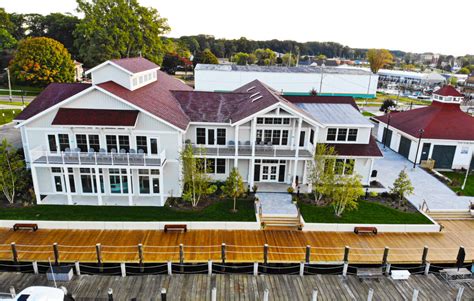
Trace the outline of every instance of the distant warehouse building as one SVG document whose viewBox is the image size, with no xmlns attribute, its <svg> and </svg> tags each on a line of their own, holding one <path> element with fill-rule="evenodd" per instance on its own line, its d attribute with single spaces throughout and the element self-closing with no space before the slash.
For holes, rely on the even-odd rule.
<svg viewBox="0 0 474 301">
<path fill-rule="evenodd" d="M 262 66 L 250 65 L 246 66 L 234 65 L 220 65 L 198 64 L 195 69 L 195 89 L 201 91 L 232 91 L 254 80 L 259 80 L 285 95 L 308 95 L 313 90 L 317 91 L 318 95 L 323 96 L 349 96 L 361 98 L 375 98 L 378 80 L 378 76 L 369 71 L 354 68 L 350 69 L 330 67 L 310 66 L 285 67 L 279 66 Z"/>
</svg>

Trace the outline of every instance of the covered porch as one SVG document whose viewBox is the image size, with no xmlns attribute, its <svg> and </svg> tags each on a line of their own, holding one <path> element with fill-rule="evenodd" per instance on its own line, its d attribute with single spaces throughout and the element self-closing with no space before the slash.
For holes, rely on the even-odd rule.
<svg viewBox="0 0 474 301">
<path fill-rule="evenodd" d="M 101 205 L 108 206 L 130 206 L 128 196 L 119 195 L 109 196 L 103 195 Z M 132 196 L 133 206 L 161 206 L 160 196 Z M 72 205 L 82 205 L 95 206 L 99 205 L 98 195 L 72 195 L 71 197 Z M 66 195 L 56 194 L 48 195 L 41 200 L 41 204 L 48 205 L 68 205 L 68 198 Z"/>
</svg>

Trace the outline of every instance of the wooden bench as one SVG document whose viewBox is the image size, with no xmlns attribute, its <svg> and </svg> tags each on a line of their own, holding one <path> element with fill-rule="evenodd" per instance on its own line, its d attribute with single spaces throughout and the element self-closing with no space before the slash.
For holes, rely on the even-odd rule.
<svg viewBox="0 0 474 301">
<path fill-rule="evenodd" d="M 16 231 L 22 229 L 30 229 L 34 231 L 38 230 L 38 225 L 36 224 L 26 224 L 18 223 L 13 225 L 13 230 Z"/>
<path fill-rule="evenodd" d="M 164 231 L 165 233 L 169 231 L 174 231 L 187 232 L 187 225 L 185 224 L 166 224 L 164 227 Z"/>
<path fill-rule="evenodd" d="M 355 234 L 366 233 L 371 233 L 375 235 L 378 231 L 376 227 L 356 227 L 354 228 L 354 232 Z"/>
</svg>

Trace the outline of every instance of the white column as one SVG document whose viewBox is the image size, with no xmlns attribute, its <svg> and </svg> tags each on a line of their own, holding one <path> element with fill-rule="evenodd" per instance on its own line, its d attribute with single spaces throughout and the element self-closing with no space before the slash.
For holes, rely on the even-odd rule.
<svg viewBox="0 0 474 301">
<path fill-rule="evenodd" d="M 184 141 L 183 140 L 183 134 L 180 132 L 179 131 L 177 136 L 178 148 L 178 152 L 177 163 L 178 167 L 179 183 L 179 187 L 178 196 L 180 196 L 182 195 L 183 187 L 183 182 L 182 167 L 181 162 L 180 155 L 184 147 L 183 146 Z M 161 173 L 163 169 L 163 166 L 160 170 L 160 179 L 161 177 Z M 160 194 L 163 188 L 161 186 L 160 188 Z M 160 184 L 161 185 L 161 181 Z"/>
<path fill-rule="evenodd" d="M 251 133 L 250 138 L 251 140 L 252 152 L 248 170 L 249 170 L 249 179 L 248 181 L 251 188 L 253 187 L 254 183 L 255 155 L 256 132 L 256 117 L 254 117 L 251 122 Z"/>
<path fill-rule="evenodd" d="M 237 168 L 238 166 L 238 152 L 239 130 L 240 129 L 239 125 L 236 125 L 235 130 L 235 148 L 234 167 Z"/>
<path fill-rule="evenodd" d="M 97 167 L 95 167 L 95 174 L 97 190 L 98 204 L 99 206 L 103 205 L 102 195 L 101 192 L 101 188 L 100 177 L 99 168 Z"/>
<path fill-rule="evenodd" d="M 129 168 L 126 169 L 127 177 L 127 182 L 128 194 L 128 198 L 129 206 L 133 206 L 133 200 L 132 189 L 132 185 L 131 181 L 132 181 L 131 173 L 131 169 Z"/>
<path fill-rule="evenodd" d="M 66 192 L 68 205 L 72 205 L 72 200 L 71 189 L 69 179 L 69 174 L 68 167 L 64 167 L 64 179 L 66 188 Z"/>
<path fill-rule="evenodd" d="M 36 167 L 33 165 L 35 164 L 31 164 L 31 173 L 33 182 L 33 186 L 35 194 L 35 196 L 37 204 L 41 204 L 42 202 L 40 197 L 39 186 L 38 181 Z"/>
<path fill-rule="evenodd" d="M 302 118 L 299 118 L 298 120 L 298 124 L 297 131 L 295 137 L 295 144 L 294 142 L 295 150 L 295 157 L 293 169 L 293 185 L 296 186 L 296 176 L 298 163 L 299 155 L 299 143 L 300 139 L 302 122 Z"/>
<path fill-rule="evenodd" d="M 159 182 L 160 188 L 159 186 L 160 192 L 160 196 L 161 204 L 163 207 L 165 203 L 164 190 L 164 179 L 163 168 L 162 166 L 159 170 L 160 174 L 159 178 Z"/>
</svg>

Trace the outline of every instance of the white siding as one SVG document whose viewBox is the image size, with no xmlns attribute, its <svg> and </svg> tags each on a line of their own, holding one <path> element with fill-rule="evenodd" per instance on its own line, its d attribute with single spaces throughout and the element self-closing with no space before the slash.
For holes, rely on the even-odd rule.
<svg viewBox="0 0 474 301">
<path fill-rule="evenodd" d="M 97 85 L 104 82 L 112 81 L 130 90 L 132 89 L 131 82 L 131 75 L 109 64 L 108 64 L 92 72 L 92 82 Z"/>
</svg>

